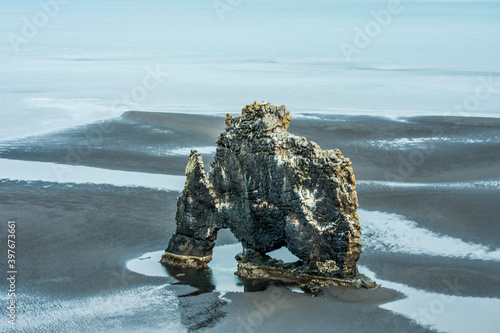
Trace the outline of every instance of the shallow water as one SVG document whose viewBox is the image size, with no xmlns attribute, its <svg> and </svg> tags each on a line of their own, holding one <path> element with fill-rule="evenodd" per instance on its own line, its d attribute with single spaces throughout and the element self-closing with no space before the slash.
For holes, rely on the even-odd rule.
<svg viewBox="0 0 500 333">
<path fill-rule="evenodd" d="M 400 314 L 415 321 L 420 325 L 441 331 L 454 332 L 470 332 L 480 326 L 482 332 L 496 332 L 499 322 L 496 310 L 500 307 L 500 299 L 494 298 L 468 297 L 456 295 L 459 290 L 450 289 L 448 294 L 435 293 L 413 287 L 397 282 L 378 279 L 374 273 L 367 267 L 359 265 L 359 272 L 373 279 L 384 288 L 392 289 L 406 295 L 403 299 L 387 303 L 381 304 L 381 308 Z M 259 280 L 251 281 L 240 278 L 233 274 L 238 269 L 234 256 L 242 250 L 240 243 L 214 247 L 213 259 L 209 264 L 210 269 L 200 271 L 185 269 L 167 268 L 158 261 L 164 251 L 149 252 L 136 259 L 131 260 L 126 264 L 128 269 L 137 273 L 150 276 L 174 277 L 178 281 L 206 291 L 217 290 L 222 295 L 226 292 L 252 292 L 264 290 L 271 281 Z M 290 261 L 297 259 L 284 248 L 269 253 L 273 257 Z M 301 290 L 292 286 L 287 286 L 291 291 L 302 292 Z M 458 312 L 462 316 L 456 316 Z"/>
<path fill-rule="evenodd" d="M 415 221 L 412 221 L 401 215 L 383 212 L 358 209 L 358 213 L 362 226 L 362 242 L 365 249 L 388 252 L 435 256 L 451 257 L 500 262 L 500 248 L 494 249 L 484 245 L 470 242 L 466 242 L 458 238 L 442 235 L 431 231 L 418 225 Z"/>
<path fill-rule="evenodd" d="M 459 290 L 450 289 L 448 294 L 443 294 L 430 292 L 420 289 L 414 288 L 404 284 L 385 280 L 377 279 L 374 273 L 364 266 L 359 266 L 360 272 L 373 278 L 384 287 L 398 291 L 404 294 L 406 298 L 392 302 L 380 305 L 381 308 L 400 314 L 415 321 L 420 325 L 431 328 L 435 330 L 447 332 L 460 332 L 467 333 L 477 331 L 479 328 L 481 332 L 498 332 L 498 327 L 500 323 L 498 316 L 498 310 L 500 307 L 500 299 L 494 298 L 466 297 L 455 295 Z"/>
<path fill-rule="evenodd" d="M 237 271 L 237 263 L 235 256 L 243 250 L 240 243 L 213 247 L 213 258 L 209 265 L 209 269 L 204 270 L 186 269 L 182 269 L 163 265 L 159 261 L 164 251 L 149 252 L 136 259 L 128 261 L 126 265 L 128 269 L 137 273 L 150 276 L 156 276 L 173 277 L 180 282 L 205 290 L 215 290 L 221 292 L 248 292 L 264 290 L 272 282 L 264 280 L 250 280 L 240 278 L 233 273 Z M 271 257 L 282 260 L 286 262 L 294 262 L 299 259 L 286 249 L 286 248 L 282 248 L 268 253 Z M 297 288 L 290 287 L 290 289 L 296 291 Z"/>
<path fill-rule="evenodd" d="M 0 159 L 0 178 L 13 180 L 34 181 L 40 181 L 60 183 L 69 183 L 82 184 L 86 183 L 99 184 L 109 184 L 117 186 L 132 186 L 153 188 L 171 191 L 182 191 L 186 177 L 182 176 L 155 174 L 106 169 L 91 167 L 52 163 L 43 162 Z"/>
</svg>

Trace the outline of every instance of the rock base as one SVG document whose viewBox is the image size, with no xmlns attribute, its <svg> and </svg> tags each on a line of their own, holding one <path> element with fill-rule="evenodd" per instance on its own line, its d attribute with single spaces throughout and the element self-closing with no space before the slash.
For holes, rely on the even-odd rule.
<svg viewBox="0 0 500 333">
<path fill-rule="evenodd" d="M 286 282 L 295 282 L 299 287 L 313 291 L 316 291 L 323 287 L 336 286 L 346 286 L 358 289 L 362 288 L 369 289 L 379 287 L 374 281 L 362 274 L 358 274 L 353 277 L 337 277 L 320 275 L 310 271 L 310 269 L 304 262 L 300 261 L 293 263 L 284 263 L 283 261 L 274 259 L 267 256 L 263 257 L 261 261 L 256 262 L 255 260 L 247 261 L 241 254 L 236 257 L 238 264 L 238 269 L 235 274 L 242 278 L 253 279 L 263 279 L 280 280 Z"/>
<path fill-rule="evenodd" d="M 175 253 L 165 252 L 162 256 L 161 263 L 178 267 L 185 268 L 205 269 L 208 268 L 208 263 L 212 260 L 212 256 L 201 257 L 181 255 L 173 254 Z"/>
</svg>

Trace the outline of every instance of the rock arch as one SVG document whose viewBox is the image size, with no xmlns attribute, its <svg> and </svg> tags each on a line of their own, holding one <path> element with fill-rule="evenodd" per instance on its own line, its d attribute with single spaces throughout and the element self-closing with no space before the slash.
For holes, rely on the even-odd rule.
<svg viewBox="0 0 500 333">
<path fill-rule="evenodd" d="M 228 228 L 243 245 L 244 251 L 238 256 L 239 266 L 237 274 L 248 277 L 264 275 L 304 278 L 323 285 L 334 284 L 357 284 L 367 286 L 366 281 L 359 281 L 356 263 L 361 253 L 361 237 L 359 220 L 356 211 L 358 204 L 355 189 L 355 179 L 349 159 L 344 157 L 339 150 L 323 150 L 315 143 L 289 133 L 288 125 L 291 120 L 290 114 L 284 106 L 254 103 L 245 107 L 240 117 L 225 116 L 226 130 L 218 137 L 215 157 L 208 174 L 204 169 L 202 158 L 198 151 L 192 150 L 186 169 L 186 182 L 182 195 L 178 198 L 176 219 L 177 227 L 162 258 L 162 263 L 186 267 L 205 268 L 210 260 L 218 229 Z M 302 260 L 294 266 L 286 266 L 281 263 L 269 265 L 262 261 L 266 253 L 284 246 Z"/>
</svg>

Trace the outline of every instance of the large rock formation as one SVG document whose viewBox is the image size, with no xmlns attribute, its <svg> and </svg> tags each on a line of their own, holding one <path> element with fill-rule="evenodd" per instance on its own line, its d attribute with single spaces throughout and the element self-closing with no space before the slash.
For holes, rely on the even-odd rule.
<svg viewBox="0 0 500 333">
<path fill-rule="evenodd" d="M 205 172 L 201 156 L 198 151 L 192 150 L 186 169 L 186 183 L 182 194 L 178 199 L 178 208 L 176 216 L 177 228 L 162 258 L 163 263 L 186 267 L 204 268 L 210 260 L 218 229 L 229 228 L 244 247 L 243 253 L 237 256 L 239 263 L 237 275 L 248 277 L 280 277 L 291 278 L 308 285 L 318 286 L 341 284 L 360 286 L 374 286 L 358 274 L 356 263 L 361 253 L 361 232 L 356 209 L 358 205 L 355 189 L 355 179 L 349 159 L 344 157 L 339 150 L 323 150 L 315 143 L 287 132 L 291 117 L 285 106 L 254 103 L 245 107 L 240 117 L 226 116 L 226 130 L 218 137 L 216 154 L 209 173 Z M 287 264 L 270 258 L 264 254 L 285 246 L 302 261 Z"/>
</svg>

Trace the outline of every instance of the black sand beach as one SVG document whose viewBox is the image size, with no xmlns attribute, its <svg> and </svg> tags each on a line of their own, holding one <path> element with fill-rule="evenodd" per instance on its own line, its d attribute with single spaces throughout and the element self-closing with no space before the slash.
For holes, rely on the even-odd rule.
<svg viewBox="0 0 500 333">
<path fill-rule="evenodd" d="M 198 290 L 173 278 L 147 276 L 127 270 L 126 262 L 147 252 L 163 250 L 175 229 L 176 198 L 180 193 L 140 187 L 123 187 L 99 184 L 65 184 L 0 180 L 0 220 L 17 222 L 18 301 L 19 332 L 57 331 L 99 331 L 304 332 L 426 332 L 432 328 L 378 306 L 406 297 L 401 293 L 384 286 L 375 290 L 358 290 L 342 287 L 332 287 L 315 296 L 272 285 L 262 292 L 239 293 Z M 429 231 L 485 246 L 494 251 L 500 247 L 497 235 L 500 231 L 500 188 L 500 119 L 424 117 L 397 119 L 357 116 L 307 115 L 293 119 L 289 131 L 316 142 L 324 149 L 338 148 L 352 161 L 358 184 L 357 190 L 361 209 L 401 215 Z M 83 165 L 101 168 L 183 176 L 189 148 L 215 147 L 215 140 L 224 127 L 223 117 L 139 112 L 127 112 L 120 118 L 47 135 L 1 143 L 0 158 Z M 433 293 L 475 297 L 500 298 L 500 265 L 499 261 L 366 249 L 358 263 L 376 274 L 376 279 L 392 281 Z M 217 240 L 217 246 L 235 241 L 224 235 Z M 203 154 L 206 166 L 211 161 L 213 150 Z M 71 312 L 72 308 L 87 308 L 82 313 Z M 4 291 L 7 286 L 5 278 L 0 285 Z"/>
</svg>

